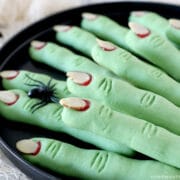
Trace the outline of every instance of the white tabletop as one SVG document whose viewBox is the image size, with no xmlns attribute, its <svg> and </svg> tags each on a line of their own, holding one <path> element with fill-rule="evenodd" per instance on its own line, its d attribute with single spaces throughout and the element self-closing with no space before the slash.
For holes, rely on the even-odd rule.
<svg viewBox="0 0 180 180">
<path fill-rule="evenodd" d="M 82 5 L 93 3 L 107 2 L 111 2 L 111 0 L 37 0 L 25 0 L 27 1 L 21 0 L 0 0 L 0 31 L 4 36 L 4 38 L 0 38 L 0 46 L 2 46 L 6 40 L 16 33 L 17 31 L 22 29 L 22 27 L 24 27 L 30 23 L 57 11 L 59 11 L 70 8 L 71 7 L 76 7 Z M 2 152 L 0 149 L 0 180 L 25 180 L 30 179 L 27 177 L 10 162 Z M 151 2 L 159 2 L 176 4 L 180 5 L 180 0 L 151 0 Z M 143 2 L 143 0 L 137 0 L 135 1 Z"/>
</svg>

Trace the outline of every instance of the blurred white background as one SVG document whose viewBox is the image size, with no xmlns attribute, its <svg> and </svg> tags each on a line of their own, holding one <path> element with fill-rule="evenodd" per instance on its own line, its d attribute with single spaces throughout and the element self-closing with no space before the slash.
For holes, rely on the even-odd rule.
<svg viewBox="0 0 180 180">
<path fill-rule="evenodd" d="M 0 0 L 0 32 L 2 35 L 2 37 L 0 37 L 0 47 L 12 36 L 24 27 L 31 23 L 40 19 L 55 12 L 82 5 L 85 5 L 93 3 L 111 2 L 111 0 Z M 0 180 L 24 180 L 29 179 L 13 165 L 11 163 L 0 150 Z M 175 4 L 180 5 L 180 0 L 151 0 L 151 2 L 158 2 Z M 135 1 L 143 2 L 143 0 L 137 0 Z M 113 1 L 117 1 L 119 0 L 115 0 Z M 132 0 L 130 1 L 134 1 L 136 0 Z"/>
<path fill-rule="evenodd" d="M 19 30 L 31 23 L 39 19 L 55 12 L 82 5 L 85 5 L 93 3 L 111 2 L 111 0 L 0 0 L 0 32 L 4 36 L 0 38 L 0 47 L 2 46 L 5 41 L 13 35 Z M 180 5 L 180 0 L 151 0 L 151 2 L 159 2 L 176 4 Z M 143 0 L 142 0 L 138 0 L 136 1 L 143 2 Z M 119 0 L 113 0 L 116 2 Z M 130 1 L 134 1 L 136 0 L 132 0 Z"/>
</svg>

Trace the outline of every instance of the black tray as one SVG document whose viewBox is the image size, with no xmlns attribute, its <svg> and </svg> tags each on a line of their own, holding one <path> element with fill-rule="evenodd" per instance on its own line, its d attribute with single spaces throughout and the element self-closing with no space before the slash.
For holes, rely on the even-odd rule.
<svg viewBox="0 0 180 180">
<path fill-rule="evenodd" d="M 0 71 L 4 70 L 13 69 L 24 69 L 47 74 L 60 79 L 65 79 L 64 74 L 57 71 L 45 65 L 40 64 L 32 62 L 28 54 L 28 50 L 29 44 L 31 40 L 36 39 L 46 41 L 52 41 L 56 42 L 55 37 L 55 33 L 51 27 L 57 24 L 66 24 L 79 25 L 81 18 L 81 12 L 89 12 L 103 14 L 108 16 L 115 20 L 121 24 L 127 26 L 127 21 L 130 11 L 135 10 L 147 10 L 156 12 L 168 18 L 180 18 L 180 6 L 171 5 L 167 4 L 151 3 L 123 2 L 99 4 L 82 7 L 58 13 L 43 20 L 38 22 L 27 28 L 12 39 L 4 46 L 0 52 Z M 33 137 L 38 136 L 48 137 L 61 140 L 67 142 L 74 144 L 78 146 L 88 148 L 92 148 L 92 146 L 80 142 L 71 137 L 64 134 L 55 133 L 32 126 L 18 123 L 10 122 L 0 117 L 0 147 L 14 164 L 30 177 L 33 179 L 68 179 L 68 177 L 63 176 L 42 168 L 39 168 L 34 166 L 22 159 L 21 155 L 16 151 L 15 146 L 15 142 L 20 139 Z"/>
</svg>

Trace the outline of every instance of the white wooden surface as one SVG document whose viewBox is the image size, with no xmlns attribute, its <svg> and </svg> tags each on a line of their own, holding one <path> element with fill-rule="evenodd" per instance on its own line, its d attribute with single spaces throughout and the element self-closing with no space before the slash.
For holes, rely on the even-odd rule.
<svg viewBox="0 0 180 180">
<path fill-rule="evenodd" d="M 0 0 L 0 32 L 2 32 L 4 36 L 4 38 L 0 38 L 0 46 L 2 46 L 6 40 L 16 33 L 17 31 L 22 29 L 22 27 L 24 27 L 30 23 L 57 11 L 58 11 L 87 4 L 96 3 L 107 2 L 111 2 L 111 0 L 24 0 Z M 27 177 L 12 164 L 0 150 L 0 180 L 25 180 L 30 179 Z M 180 0 L 151 0 L 151 2 L 159 2 L 176 4 L 180 5 Z M 143 0 L 137 0 L 135 1 L 143 2 Z M 117 1 L 119 0 L 115 0 L 113 1 Z"/>
</svg>

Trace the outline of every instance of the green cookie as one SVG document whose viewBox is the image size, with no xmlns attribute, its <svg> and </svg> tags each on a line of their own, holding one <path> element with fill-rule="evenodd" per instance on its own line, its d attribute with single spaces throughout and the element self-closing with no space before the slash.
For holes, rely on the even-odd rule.
<svg viewBox="0 0 180 180">
<path fill-rule="evenodd" d="M 126 37 L 126 41 L 130 48 L 139 55 L 143 57 L 147 60 L 161 68 L 171 76 L 177 80 L 180 81 L 180 72 L 179 74 L 180 68 L 180 54 L 179 50 L 174 47 L 171 43 L 162 37 L 158 34 L 152 31 L 149 31 L 149 34 L 148 34 L 143 37 L 141 37 L 130 30 L 127 34 Z"/>
<path fill-rule="evenodd" d="M 98 45 L 95 46 L 92 51 L 92 56 L 95 61 L 102 66 L 108 69 L 109 69 L 118 76 L 130 82 L 136 86 L 143 89 L 149 90 L 158 94 L 166 98 L 175 104 L 179 106 L 180 106 L 180 84 L 166 74 L 166 73 L 159 69 L 138 59 L 130 53 L 112 44 L 110 44 L 116 48 L 114 50 L 108 51 Z M 104 42 L 107 43 L 109 42 Z"/>
<path fill-rule="evenodd" d="M 123 48 L 128 49 L 129 49 L 125 41 L 125 37 L 128 32 L 128 30 L 127 28 L 120 25 L 116 22 L 109 18 L 109 17 L 97 14 L 85 13 L 84 12 L 82 16 L 83 18 L 81 24 L 82 28 L 92 33 L 105 40 L 111 41 L 112 42 Z M 87 16 L 94 16 L 94 18 L 90 18 Z"/>
<path fill-rule="evenodd" d="M 12 92 L 19 96 L 17 102 L 12 105 L 8 105 L 0 101 L 0 116 L 2 116 L 9 120 L 17 122 L 20 122 L 37 126 L 50 130 L 58 132 L 63 132 L 73 136 L 81 140 L 95 145 L 96 146 L 106 150 L 116 152 L 121 154 L 121 153 L 127 156 L 132 156 L 136 153 L 135 152 L 126 146 L 122 144 L 120 145 L 110 140 L 96 135 L 97 134 L 92 134 L 81 131 L 68 127 L 63 123 L 61 114 L 62 112 L 62 106 L 56 103 L 48 103 L 48 104 L 41 107 L 42 108 L 36 108 L 39 106 L 34 106 L 40 102 L 40 100 L 33 98 L 29 98 L 25 92 L 21 90 L 12 90 L 8 92 Z"/>
<path fill-rule="evenodd" d="M 24 91 L 29 92 L 31 89 L 46 86 L 48 86 L 48 82 L 49 84 L 49 88 L 54 90 L 55 95 L 60 99 L 60 98 L 67 97 L 72 94 L 67 90 L 67 86 L 65 81 L 62 81 L 53 79 L 49 76 L 42 74 L 38 73 L 34 73 L 29 71 L 20 70 L 22 71 L 15 71 L 17 74 L 17 76 L 12 78 L 13 79 L 3 78 L 2 83 L 3 87 L 6 89 L 20 89 Z M 53 87 L 54 88 L 50 88 L 52 85 Z M 13 71 L 8 71 L 11 72 Z"/>
<path fill-rule="evenodd" d="M 68 90 L 72 93 L 80 97 L 91 98 L 104 103 L 111 107 L 113 109 L 148 121 L 152 123 L 165 128 L 179 135 L 180 135 L 180 109 L 176 106 L 164 98 L 154 93 L 147 91 L 139 89 L 126 82 L 122 80 L 114 79 L 108 77 L 104 77 L 96 75 L 91 75 L 91 80 L 88 85 L 78 84 L 78 80 L 75 76 L 68 78 L 67 83 Z"/>
<path fill-rule="evenodd" d="M 171 20 L 169 21 L 165 18 L 161 16 L 154 12 L 142 11 L 135 11 L 130 14 L 129 21 L 137 22 L 138 23 L 142 24 L 151 29 L 154 31 L 155 31 L 164 37 L 169 39 L 169 40 L 173 42 L 178 46 L 180 46 L 180 33 L 179 28 L 175 28 L 175 27 L 170 25 Z M 177 21 L 179 21 L 178 19 Z"/>
<path fill-rule="evenodd" d="M 178 24 L 176 23 L 180 24 L 180 20 L 172 19 L 168 21 L 171 23 L 169 23 L 166 33 L 167 37 L 173 42 L 180 48 L 180 27 L 179 27 L 180 25 L 177 26 L 176 24 Z"/>
<path fill-rule="evenodd" d="M 159 162 L 151 160 L 135 160 L 124 157 L 110 152 L 95 150 L 87 150 L 76 147 L 56 140 L 44 138 L 33 138 L 32 140 L 41 144 L 39 153 L 36 155 L 24 155 L 24 158 L 33 163 L 49 169 L 59 173 L 78 178 L 83 179 L 106 179 L 117 180 L 121 179 L 132 180 L 132 179 L 137 180 L 152 179 L 153 177 L 166 176 L 173 176 L 171 177 L 177 176 L 180 174 L 179 170 L 175 168 Z"/>
<path fill-rule="evenodd" d="M 79 130 L 90 132 L 114 141 L 118 143 L 126 144 L 126 145 L 135 150 L 157 160 L 179 168 L 180 168 L 180 154 L 179 150 L 180 146 L 180 136 L 174 134 L 160 127 L 156 126 L 149 122 L 125 115 L 121 113 L 111 110 L 108 106 L 104 105 L 92 100 L 88 99 L 79 99 L 79 104 L 86 100 L 86 104 L 89 100 L 89 107 L 84 110 L 79 110 L 74 108 L 70 106 L 70 108 L 65 108 L 62 113 L 62 118 L 64 123 L 69 127 L 75 128 Z M 77 99 L 75 104 L 78 104 Z"/>
<path fill-rule="evenodd" d="M 169 24 L 167 20 L 163 17 L 154 12 L 144 11 L 135 11 L 130 14 L 129 21 L 132 21 L 137 22 L 144 25 L 150 29 L 153 29 L 151 30 L 155 31 L 166 38 L 166 31 Z"/>
<path fill-rule="evenodd" d="M 75 26 L 70 26 L 68 30 L 64 31 L 58 31 L 58 27 L 57 29 L 56 38 L 58 41 L 63 43 L 76 49 L 81 49 L 81 52 L 86 55 L 89 56 L 91 56 L 91 50 L 96 43 L 96 37 L 92 34 L 86 31 L 81 31 L 81 29 Z M 78 42 L 77 40 L 78 38 Z M 68 29 L 68 26 L 67 27 Z M 74 43 L 75 42 L 77 43 Z"/>
<path fill-rule="evenodd" d="M 115 75 L 109 71 L 99 66 L 87 58 L 82 56 L 77 55 L 65 48 L 61 47 L 54 43 L 47 42 L 45 46 L 43 48 L 39 49 L 33 48 L 35 47 L 30 47 L 29 53 L 33 60 L 46 64 L 54 68 L 64 72 L 73 71 L 84 71 L 95 74 L 101 74 L 105 76 L 108 76 L 115 77 Z"/>
<path fill-rule="evenodd" d="M 144 62 L 131 54 L 131 53 L 105 41 L 97 40 L 98 43 L 94 44 L 94 46 L 88 46 L 88 51 L 95 62 L 111 71 L 119 77 L 126 80 L 130 82 L 136 86 L 143 89 L 149 90 L 163 96 L 177 105 L 180 106 L 180 90 L 179 92 L 180 87 L 179 83 L 178 83 L 166 74 L 161 70 L 151 65 Z M 67 45 L 73 46 L 75 49 L 84 53 L 84 42 L 85 36 L 87 41 L 91 40 L 91 35 L 85 31 L 77 27 L 74 26 L 66 31 L 57 32 L 56 36 L 58 41 Z M 80 34 L 84 37 L 82 39 L 75 35 Z M 78 45 L 76 45 L 78 41 Z"/>
</svg>

